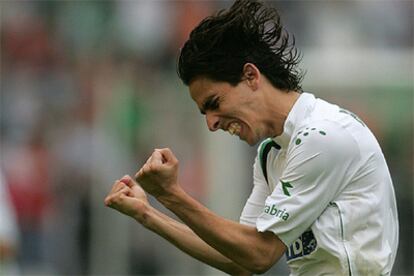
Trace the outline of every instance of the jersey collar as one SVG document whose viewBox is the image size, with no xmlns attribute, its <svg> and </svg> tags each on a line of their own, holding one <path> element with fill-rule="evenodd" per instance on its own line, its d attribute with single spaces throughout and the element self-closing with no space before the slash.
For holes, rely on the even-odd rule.
<svg viewBox="0 0 414 276">
<path fill-rule="evenodd" d="M 307 93 L 302 93 L 296 101 L 288 115 L 284 124 L 284 129 L 283 133 L 279 136 L 273 138 L 274 141 L 283 148 L 286 149 L 288 146 L 297 126 L 301 124 L 307 116 L 308 113 L 313 109 L 316 99 L 313 94 Z"/>
</svg>

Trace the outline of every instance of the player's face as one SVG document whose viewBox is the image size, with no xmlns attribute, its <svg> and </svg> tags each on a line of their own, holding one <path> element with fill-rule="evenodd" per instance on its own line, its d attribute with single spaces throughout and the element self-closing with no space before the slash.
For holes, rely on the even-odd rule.
<svg viewBox="0 0 414 276">
<path fill-rule="evenodd" d="M 258 104 L 258 98 L 257 93 L 250 88 L 246 81 L 241 81 L 237 86 L 233 86 L 225 82 L 218 82 L 205 78 L 198 78 L 190 83 L 189 88 L 191 96 L 198 106 L 201 113 L 205 115 L 207 124 L 210 131 L 214 131 L 221 129 L 228 132 L 233 135 L 237 135 L 241 139 L 252 145 L 256 144 L 262 137 L 261 124 L 258 116 L 260 108 Z"/>
</svg>

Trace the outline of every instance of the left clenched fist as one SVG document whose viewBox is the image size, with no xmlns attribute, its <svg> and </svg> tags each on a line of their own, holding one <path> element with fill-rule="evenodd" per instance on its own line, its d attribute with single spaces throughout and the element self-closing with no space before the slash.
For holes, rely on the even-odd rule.
<svg viewBox="0 0 414 276">
<path fill-rule="evenodd" d="M 178 161 L 170 149 L 166 148 L 162 149 L 155 149 L 154 151 L 147 161 L 137 173 L 136 172 L 135 179 L 141 186 L 145 191 L 157 198 L 157 197 L 171 194 L 173 190 L 177 187 Z"/>
<path fill-rule="evenodd" d="M 146 195 L 144 191 L 129 175 L 125 175 L 124 177 L 114 183 L 111 190 L 104 200 L 105 205 L 134 218 L 140 222 L 143 222 L 144 214 L 148 210 L 149 206 L 148 200 Z"/>
</svg>

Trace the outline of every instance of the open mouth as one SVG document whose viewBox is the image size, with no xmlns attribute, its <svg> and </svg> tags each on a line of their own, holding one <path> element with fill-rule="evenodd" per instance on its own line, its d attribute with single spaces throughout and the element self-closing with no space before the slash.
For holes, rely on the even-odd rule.
<svg viewBox="0 0 414 276">
<path fill-rule="evenodd" d="M 239 137 L 241 130 L 241 125 L 239 123 L 235 122 L 234 122 L 230 124 L 227 130 L 231 135 L 238 135 Z"/>
</svg>

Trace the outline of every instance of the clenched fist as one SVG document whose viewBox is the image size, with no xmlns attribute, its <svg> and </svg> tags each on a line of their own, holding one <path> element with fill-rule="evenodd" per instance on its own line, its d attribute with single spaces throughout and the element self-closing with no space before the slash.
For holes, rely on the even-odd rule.
<svg viewBox="0 0 414 276">
<path fill-rule="evenodd" d="M 112 187 L 111 191 L 105 199 L 105 205 L 134 218 L 141 222 L 144 214 L 149 205 L 146 194 L 142 188 L 128 175 L 127 175 L 120 179 L 116 181 Z"/>
<path fill-rule="evenodd" d="M 138 182 L 145 191 L 157 198 L 160 196 L 167 195 L 171 194 L 173 190 L 177 187 L 178 161 L 170 149 L 166 148 L 164 149 L 155 149 L 154 151 L 147 161 L 137 173 L 135 176 L 136 181 Z"/>
</svg>

